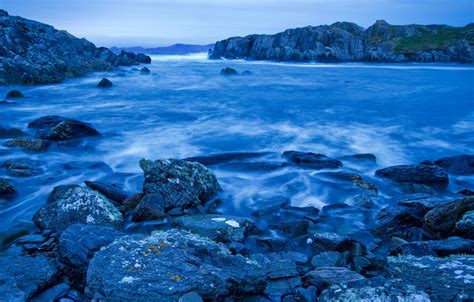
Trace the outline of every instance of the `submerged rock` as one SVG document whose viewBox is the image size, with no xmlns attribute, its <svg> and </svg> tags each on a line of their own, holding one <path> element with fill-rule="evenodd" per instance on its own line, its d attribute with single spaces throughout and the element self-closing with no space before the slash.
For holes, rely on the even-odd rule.
<svg viewBox="0 0 474 302">
<path fill-rule="evenodd" d="M 100 193 L 110 200 L 115 202 L 119 204 L 123 204 L 123 202 L 127 199 L 128 195 L 127 193 L 117 186 L 113 184 L 110 184 L 98 181 L 84 181 L 85 184 L 91 189 Z"/>
<path fill-rule="evenodd" d="M 6 160 L 2 165 L 7 171 L 10 176 L 19 177 L 28 177 L 40 175 L 44 173 L 40 166 L 41 163 L 27 158 L 15 158 L 17 159 Z"/>
<path fill-rule="evenodd" d="M 210 166 L 220 164 L 237 161 L 242 161 L 255 158 L 261 157 L 269 153 L 261 152 L 231 152 L 227 153 L 223 153 L 207 155 L 193 157 L 185 158 L 185 161 L 193 162 L 197 162 L 201 164 L 206 166 Z"/>
<path fill-rule="evenodd" d="M 28 136 L 28 134 L 19 129 L 15 128 L 5 128 L 0 126 L 0 139 L 5 139 L 21 137 Z"/>
<path fill-rule="evenodd" d="M 354 173 L 346 172 L 324 172 L 318 174 L 339 180 L 351 182 L 353 185 L 362 189 L 378 193 L 378 189 L 374 184 L 367 182 L 363 181 L 363 177 L 359 175 Z"/>
<path fill-rule="evenodd" d="M 283 153 L 283 157 L 294 164 L 304 168 L 319 170 L 322 169 L 337 169 L 342 167 L 342 162 L 336 159 L 334 159 L 322 154 L 317 154 L 310 152 L 286 151 Z"/>
<path fill-rule="evenodd" d="M 151 73 L 151 72 L 147 67 L 143 67 L 140 71 L 140 74 L 145 75 L 147 75 Z"/>
<path fill-rule="evenodd" d="M 117 227 L 122 225 L 123 219 L 121 214 L 110 201 L 100 194 L 94 191 L 74 185 L 56 187 L 46 200 L 46 204 L 33 216 L 33 222 L 41 229 L 47 229 L 57 231 L 63 231 L 70 225 L 78 223 L 92 225 L 101 225 Z"/>
<path fill-rule="evenodd" d="M 247 76 L 252 75 L 252 72 L 248 70 L 244 70 L 242 73 L 243 76 Z"/>
<path fill-rule="evenodd" d="M 6 96 L 7 99 L 22 98 L 24 98 L 24 96 L 22 92 L 17 90 L 12 90 L 8 92 Z"/>
<path fill-rule="evenodd" d="M 238 72 L 234 69 L 229 67 L 225 67 L 227 68 L 222 69 L 220 73 L 221 75 L 228 76 L 233 76 L 238 75 Z"/>
<path fill-rule="evenodd" d="M 10 182 L 10 181 L 6 179 L 0 178 L 0 197 L 8 198 L 9 197 L 10 197 L 17 192 L 16 191 L 14 187 Z"/>
<path fill-rule="evenodd" d="M 175 219 L 175 224 L 179 227 L 204 237 L 207 237 L 218 242 L 243 241 L 248 232 L 256 226 L 253 221 L 247 218 L 224 215 L 193 215 L 191 216 L 182 216 Z"/>
<path fill-rule="evenodd" d="M 11 140 L 10 140 L 5 143 L 5 146 L 10 147 L 16 147 L 20 148 L 25 151 L 30 152 L 39 152 L 37 153 L 45 152 L 47 151 L 51 144 L 49 141 L 41 139 L 23 138 L 15 138 Z"/>
<path fill-rule="evenodd" d="M 466 155 L 461 155 L 444 158 L 436 160 L 434 163 L 438 166 L 444 169 L 449 173 L 459 175 L 467 175 L 474 174 L 474 155 L 468 155 L 464 154 Z"/>
<path fill-rule="evenodd" d="M 423 225 L 421 214 L 415 210 L 411 208 L 400 206 L 387 206 L 378 212 L 376 217 L 376 221 L 378 225 L 376 229 L 380 235 L 391 235 L 398 234 L 411 227 L 419 227 Z"/>
<path fill-rule="evenodd" d="M 105 248 L 97 252 L 90 263 L 87 275 L 87 286 L 90 292 L 97 292 L 103 295 L 106 300 L 115 301 L 138 300 L 147 301 L 174 302 L 188 292 L 196 292 L 204 299 L 216 299 L 231 296 L 241 297 L 250 294 L 258 294 L 263 292 L 266 286 L 265 274 L 259 264 L 240 255 L 232 256 L 225 247 L 210 240 L 184 231 L 170 230 L 162 232 L 153 232 L 151 236 L 139 235 L 122 237 Z"/>
<path fill-rule="evenodd" d="M 423 185 L 432 186 L 446 187 L 449 182 L 448 175 L 441 168 L 431 165 L 399 165 L 377 170 L 375 174 L 380 177 L 386 178 L 398 183 L 419 184 Z"/>
<path fill-rule="evenodd" d="M 103 79 L 97 84 L 97 87 L 104 88 L 108 88 L 113 86 L 112 82 L 109 79 L 105 78 L 101 78 Z"/>
</svg>

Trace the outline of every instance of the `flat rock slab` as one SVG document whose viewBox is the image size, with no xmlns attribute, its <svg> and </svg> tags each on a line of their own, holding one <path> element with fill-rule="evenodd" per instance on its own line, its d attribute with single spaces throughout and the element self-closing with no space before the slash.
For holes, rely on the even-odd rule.
<svg viewBox="0 0 474 302">
<path fill-rule="evenodd" d="M 377 170 L 375 174 L 380 177 L 386 178 L 398 183 L 405 184 L 413 184 L 426 185 L 426 186 L 443 188 L 447 186 L 449 182 L 449 178 L 445 171 L 441 168 L 434 165 L 421 165 L 403 165 L 388 167 L 383 169 Z"/>
<path fill-rule="evenodd" d="M 328 267 L 323 267 L 317 268 L 307 273 L 304 277 L 305 280 L 309 280 L 310 282 L 314 282 L 318 283 L 320 282 L 327 285 L 339 284 L 344 283 L 350 283 L 363 280 L 365 279 L 365 277 L 345 267 L 332 267 L 326 266 Z"/>
<path fill-rule="evenodd" d="M 328 157 L 322 154 L 317 154 L 310 152 L 288 151 L 283 152 L 283 157 L 292 163 L 303 168 L 318 170 L 323 169 L 337 169 L 343 166 L 342 162 L 336 159 Z"/>
<path fill-rule="evenodd" d="M 188 232 L 173 229 L 168 231 L 153 232 L 151 236 L 141 235 L 126 236 L 121 238 L 95 254 L 89 266 L 87 277 L 87 286 L 92 293 L 97 292 L 103 295 L 107 301 L 158 301 L 163 302 L 176 301 L 185 294 L 193 291 L 199 294 L 204 300 L 230 296 L 240 296 L 248 294 L 258 294 L 264 292 L 266 285 L 266 276 L 261 266 L 256 262 L 239 255 L 232 256 L 227 248 L 208 239 Z"/>
</svg>

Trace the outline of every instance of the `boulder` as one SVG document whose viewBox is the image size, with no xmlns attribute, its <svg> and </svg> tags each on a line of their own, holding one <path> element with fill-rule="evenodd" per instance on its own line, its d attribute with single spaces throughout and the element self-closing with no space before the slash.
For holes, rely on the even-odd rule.
<svg viewBox="0 0 474 302">
<path fill-rule="evenodd" d="M 410 194 L 399 198 L 394 199 L 392 204 L 398 204 L 398 205 L 418 210 L 422 212 L 427 212 L 432 209 L 441 204 L 446 203 L 454 199 L 450 197 L 440 197 L 427 194 Z"/>
<path fill-rule="evenodd" d="M 258 294 L 263 292 L 266 286 L 266 278 L 262 267 L 256 262 L 239 255 L 232 255 L 222 244 L 217 244 L 209 239 L 183 231 L 173 230 L 154 232 L 149 236 L 143 235 L 126 236 L 117 240 L 95 254 L 89 265 L 87 276 L 87 283 L 88 291 L 92 293 L 96 292 L 102 294 L 108 301 L 154 301 L 167 302 L 176 301 L 185 294 L 193 291 L 199 294 L 204 300 L 211 299 L 220 299 L 231 296 L 241 297 L 250 294 Z"/>
<path fill-rule="evenodd" d="M 428 230 L 432 232 L 441 234 L 443 236 L 448 236 L 455 231 L 456 223 L 463 218 L 464 213 L 474 210 L 474 197 L 467 197 L 462 199 L 442 204 L 438 206 L 427 212 L 423 219 L 425 225 Z"/>
<path fill-rule="evenodd" d="M 315 249 L 319 252 L 340 250 L 344 246 L 346 242 L 351 240 L 347 237 L 329 232 L 318 232 L 309 237 L 308 243 Z"/>
<path fill-rule="evenodd" d="M 0 256 L 0 267 L 2 268 L 0 274 L 0 292 L 3 294 L 1 298 L 5 301 L 28 301 L 36 294 L 47 288 L 48 286 L 53 285 L 60 275 L 56 265 L 54 259 L 43 256 L 32 257 L 30 256 Z"/>
<path fill-rule="evenodd" d="M 89 124 L 79 121 L 67 119 L 48 129 L 43 129 L 37 133 L 39 138 L 52 141 L 64 141 L 73 139 L 77 139 L 85 137 L 98 136 L 101 134 Z"/>
<path fill-rule="evenodd" d="M 16 147 L 21 149 L 27 152 L 36 152 L 40 153 L 42 152 L 46 152 L 51 145 L 49 141 L 41 139 L 23 138 L 14 138 L 14 139 L 7 141 L 4 145 L 7 147 Z"/>
<path fill-rule="evenodd" d="M 465 213 L 461 219 L 456 223 L 456 228 L 455 233 L 465 238 L 474 239 L 474 211 L 470 211 Z"/>
<path fill-rule="evenodd" d="M 458 175 L 467 175 L 474 174 L 474 155 L 468 155 L 464 154 L 466 155 L 461 155 L 444 158 L 436 160 L 434 163 L 438 166 L 446 170 L 448 173 Z"/>
<path fill-rule="evenodd" d="M 16 189 L 14 187 L 10 182 L 10 181 L 6 179 L 0 178 L 0 198 L 8 198 L 15 194 L 16 193 Z"/>
<path fill-rule="evenodd" d="M 324 172 L 318 174 L 323 176 L 339 180 L 351 182 L 353 185 L 362 189 L 374 192 L 374 193 L 378 193 L 378 189 L 374 184 L 367 182 L 363 181 L 363 177 L 359 175 L 354 173 L 346 172 Z"/>
<path fill-rule="evenodd" d="M 92 190 L 73 185 L 61 186 L 55 187 L 53 191 L 48 198 L 45 205 L 40 208 L 33 217 L 33 222 L 41 229 L 47 229 L 55 231 L 63 231 L 70 225 L 78 223 L 92 225 L 102 225 L 116 227 L 121 227 L 123 220 L 122 215 L 114 206 L 111 202 L 102 195 Z"/>
<path fill-rule="evenodd" d="M 228 76 L 233 76 L 238 75 L 238 72 L 234 69 L 229 67 L 225 67 L 227 68 L 222 69 L 220 73 L 221 75 Z"/>
<path fill-rule="evenodd" d="M 445 188 L 449 184 L 449 180 L 448 176 L 443 169 L 436 166 L 430 165 L 402 165 L 398 166 L 394 166 L 378 170 L 377 170 L 375 174 L 380 177 L 386 178 L 398 183 L 403 184 L 409 184 L 424 185 L 429 187 L 440 188 Z"/>
<path fill-rule="evenodd" d="M 41 164 L 40 162 L 36 161 L 26 158 L 18 158 L 12 159 L 6 161 L 2 163 L 2 167 L 4 167 L 10 176 L 19 177 L 28 177 L 40 175 L 44 173 L 40 166 Z"/>
<path fill-rule="evenodd" d="M 218 242 L 228 242 L 235 241 L 239 242 L 244 240 L 246 235 L 256 226 L 253 221 L 247 218 L 224 215 L 208 215 L 197 215 L 177 217 L 174 222 L 176 226 L 201 236 L 206 237 Z"/>
<path fill-rule="evenodd" d="M 127 193 L 116 185 L 98 181 L 84 181 L 85 184 L 91 189 L 100 193 L 110 200 L 115 202 L 119 204 L 123 204 L 123 202 L 127 199 L 128 195 Z"/>
<path fill-rule="evenodd" d="M 13 138 L 22 137 L 28 136 L 28 134 L 19 129 L 15 128 L 5 128 L 0 126 L 0 139 L 9 139 Z"/>
<path fill-rule="evenodd" d="M 103 79 L 97 84 L 97 87 L 104 88 L 108 88 L 113 86 L 112 82 L 109 79 L 105 78 L 101 78 Z"/>
<path fill-rule="evenodd" d="M 151 72 L 147 67 L 143 67 L 140 71 L 140 74 L 145 75 L 147 75 L 151 73 Z"/>
<path fill-rule="evenodd" d="M 324 169 L 337 169 L 342 167 L 342 162 L 336 159 L 334 159 L 322 154 L 317 154 L 309 152 L 285 151 L 282 156 L 290 162 L 303 168 L 313 169 L 317 170 Z"/>
<path fill-rule="evenodd" d="M 248 76 L 252 75 L 252 72 L 248 70 L 244 70 L 242 73 L 243 76 Z"/>
<path fill-rule="evenodd" d="M 316 268 L 329 266 L 332 267 L 344 266 L 344 261 L 340 253 L 338 252 L 334 252 L 330 251 L 328 252 L 323 252 L 314 256 L 311 261 L 311 264 Z"/>
<path fill-rule="evenodd" d="M 264 156 L 268 154 L 264 152 L 231 152 L 227 153 L 223 153 L 200 156 L 190 157 L 183 159 L 186 161 L 193 162 L 197 162 L 203 165 L 209 166 L 226 163 L 230 162 L 241 161 L 252 159 Z"/>
<path fill-rule="evenodd" d="M 17 90 L 11 90 L 7 93 L 6 97 L 7 99 L 24 98 L 24 96 L 22 92 Z"/>
<path fill-rule="evenodd" d="M 307 283 L 317 285 L 322 284 L 328 286 L 335 284 L 346 284 L 363 280 L 365 279 L 365 277 L 345 267 L 334 267 L 327 266 L 314 269 L 305 274 L 304 279 Z"/>
<path fill-rule="evenodd" d="M 292 238 L 295 238 L 303 236 L 307 234 L 307 231 L 310 225 L 309 221 L 306 219 L 293 219 L 289 221 L 284 221 L 276 223 L 270 223 L 269 226 L 271 229 L 275 229 L 277 230 L 285 236 Z"/>
<path fill-rule="evenodd" d="M 405 230 L 412 227 L 419 227 L 423 225 L 422 218 L 422 214 L 411 208 L 400 206 L 387 206 L 382 209 L 377 213 L 376 217 L 376 221 L 378 225 L 376 229 L 380 235 L 392 235 L 399 234 Z"/>
<path fill-rule="evenodd" d="M 458 237 L 448 237 L 450 238 L 439 240 L 433 240 L 404 243 L 399 246 L 391 251 L 390 255 L 412 255 L 417 257 L 426 256 L 433 256 L 444 257 L 455 254 L 474 254 L 474 240 L 465 239 Z"/>
<path fill-rule="evenodd" d="M 70 288 L 69 284 L 65 283 L 61 283 L 50 288 L 36 296 L 29 301 L 34 302 L 47 302 L 56 301 L 67 294 Z"/>
</svg>

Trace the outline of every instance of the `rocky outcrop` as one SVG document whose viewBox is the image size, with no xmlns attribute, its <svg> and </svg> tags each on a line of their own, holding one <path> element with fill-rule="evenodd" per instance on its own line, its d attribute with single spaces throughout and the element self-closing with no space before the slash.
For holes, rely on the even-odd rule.
<svg viewBox="0 0 474 302">
<path fill-rule="evenodd" d="M 470 24 L 464 27 L 452 27 L 444 25 L 391 25 L 380 19 L 369 28 L 365 29 L 353 23 L 345 22 L 338 22 L 331 25 L 309 26 L 302 28 L 290 29 L 274 35 L 251 35 L 244 37 L 235 37 L 216 42 L 213 52 L 210 54 L 210 58 L 215 59 L 223 58 L 230 59 L 235 59 L 239 58 L 255 60 L 333 62 L 354 61 L 385 62 L 449 62 L 474 63 L 474 24 Z"/>
<path fill-rule="evenodd" d="M 37 119 L 29 123 L 28 128 L 36 129 L 37 131 L 36 136 L 40 139 L 51 141 L 62 141 L 100 135 L 100 133 L 89 124 L 80 121 L 54 115 L 52 116 L 45 116 Z"/>
<path fill-rule="evenodd" d="M 30 85 L 60 82 L 67 78 L 82 76 L 90 72 L 111 70 L 115 67 L 122 65 L 129 65 L 152 62 L 149 56 L 127 52 L 121 52 L 118 56 L 105 47 L 98 48 L 92 43 L 84 39 L 77 38 L 67 32 L 42 23 L 15 16 L 10 16 L 3 10 L 0 19 L 0 85 Z"/>
</svg>

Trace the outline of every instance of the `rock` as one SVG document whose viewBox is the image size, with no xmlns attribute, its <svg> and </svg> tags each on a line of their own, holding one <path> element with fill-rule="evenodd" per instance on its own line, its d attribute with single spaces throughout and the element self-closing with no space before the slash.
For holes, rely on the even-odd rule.
<svg viewBox="0 0 474 302">
<path fill-rule="evenodd" d="M 427 194 L 410 194 L 394 200 L 393 203 L 406 207 L 413 208 L 422 212 L 427 212 L 432 209 L 441 204 L 446 203 L 453 200 L 452 198 L 448 197 L 440 197 L 434 196 Z"/>
<path fill-rule="evenodd" d="M 7 99 L 24 98 L 24 96 L 22 92 L 17 90 L 12 90 L 8 92 L 6 96 Z"/>
<path fill-rule="evenodd" d="M 281 222 L 274 224 L 270 223 L 269 227 L 277 230 L 286 236 L 293 238 L 299 237 L 303 236 L 307 234 L 307 229 L 309 228 L 310 224 L 308 220 L 304 219 L 296 219 L 286 222 Z"/>
<path fill-rule="evenodd" d="M 143 67 L 140 71 L 140 74 L 145 75 L 147 75 L 151 73 L 151 72 L 147 67 Z"/>
<path fill-rule="evenodd" d="M 125 234 L 111 227 L 77 224 L 73 224 L 60 234 L 58 246 L 59 254 L 61 260 L 68 265 L 76 269 L 83 271 L 86 269 L 90 260 L 97 251 L 111 243 Z"/>
<path fill-rule="evenodd" d="M 419 227 L 423 225 L 422 218 L 422 214 L 411 208 L 399 206 L 387 206 L 378 212 L 376 219 L 378 226 L 376 229 L 378 234 L 385 235 L 390 235 L 399 234 L 405 230 L 411 227 Z"/>
<path fill-rule="evenodd" d="M 39 234 L 29 234 L 31 235 L 26 235 L 19 238 L 14 242 L 17 244 L 29 244 L 27 243 L 39 244 L 45 241 L 46 239 L 46 238 Z"/>
<path fill-rule="evenodd" d="M 38 129 L 37 136 L 42 139 L 53 141 L 62 141 L 81 138 L 91 136 L 99 136 L 100 134 L 97 130 L 93 128 L 90 124 L 79 121 L 59 116 L 46 116 L 35 120 L 29 123 L 28 128 Z"/>
<path fill-rule="evenodd" d="M 131 210 L 135 209 L 143 198 L 145 194 L 141 193 L 137 193 L 132 195 L 131 195 L 124 200 L 123 203 L 123 205 L 127 208 L 125 209 Z"/>
<path fill-rule="evenodd" d="M 266 296 L 270 297 L 272 299 L 269 301 L 283 301 L 285 295 L 296 293 L 298 288 L 302 287 L 302 283 L 300 277 L 281 278 L 277 279 L 269 280 L 265 292 Z"/>
<path fill-rule="evenodd" d="M 335 233 L 325 232 L 319 232 L 312 235 L 309 240 L 309 244 L 314 248 L 321 252 L 326 251 L 334 251 L 339 249 L 349 240 L 347 237 L 339 235 Z"/>
<path fill-rule="evenodd" d="M 14 138 L 13 140 L 7 141 L 4 145 L 8 147 L 16 147 L 20 148 L 25 151 L 30 152 L 39 152 L 39 153 L 47 151 L 51 144 L 50 142 L 42 139 L 20 138 Z"/>
<path fill-rule="evenodd" d="M 242 72 L 243 77 L 244 76 L 248 76 L 252 75 L 252 72 L 248 70 L 246 70 Z"/>
<path fill-rule="evenodd" d="M 137 210 L 152 208 L 161 209 L 168 211 L 175 209 L 184 213 L 191 209 L 201 205 L 208 201 L 222 190 L 214 174 L 201 164 L 193 162 L 188 162 L 181 160 L 169 159 L 171 160 L 159 160 L 155 161 L 143 160 L 140 161 L 140 166 L 144 172 L 145 178 L 143 189 L 145 195 L 144 200 L 149 193 L 154 195 L 153 202 L 156 206 L 150 205 L 151 201 L 144 205 L 143 199 L 138 206 Z"/>
<path fill-rule="evenodd" d="M 223 215 L 194 215 L 192 216 L 182 216 L 175 219 L 175 225 L 181 228 L 204 237 L 207 237 L 214 241 L 221 242 L 228 242 L 235 241 L 240 242 L 244 240 L 246 235 L 256 226 L 253 221 L 247 218 Z"/>
<path fill-rule="evenodd" d="M 376 162 L 376 156 L 373 154 L 368 153 L 364 153 L 362 154 L 356 154 L 349 156 L 352 157 L 353 159 L 364 160 L 369 161 Z"/>
<path fill-rule="evenodd" d="M 425 185 L 430 187 L 439 188 L 444 188 L 448 185 L 449 181 L 448 176 L 444 171 L 444 170 L 436 166 L 428 165 L 400 165 L 377 170 L 375 174 L 380 177 L 386 178 L 398 183 L 405 184 L 412 184 Z"/>
<path fill-rule="evenodd" d="M 291 251 L 285 251 L 283 252 L 275 252 L 267 254 L 265 254 L 265 257 L 269 259 L 271 261 L 286 260 L 290 260 L 297 264 L 298 265 L 305 265 L 309 262 L 309 258 L 304 254 L 299 252 Z"/>
<path fill-rule="evenodd" d="M 377 202 L 373 201 L 378 199 L 376 195 L 373 193 L 362 193 L 356 195 L 352 197 L 348 200 L 348 203 L 353 205 L 356 206 L 367 209 L 371 209 L 375 207 Z"/>
<path fill-rule="evenodd" d="M 228 76 L 233 76 L 238 75 L 238 72 L 234 69 L 229 67 L 225 67 L 227 68 L 222 69 L 220 73 L 221 75 Z"/>
<path fill-rule="evenodd" d="M 15 194 L 16 192 L 16 190 L 12 184 L 6 179 L 0 178 L 0 198 L 8 198 Z"/>
<path fill-rule="evenodd" d="M 371 191 L 375 193 L 378 193 L 378 189 L 374 184 L 366 182 L 363 181 L 362 176 L 359 175 L 354 173 L 346 172 L 325 172 L 321 173 L 318 173 L 321 175 L 340 180 L 344 181 L 348 181 L 352 183 L 353 185 L 362 189 Z"/>
<path fill-rule="evenodd" d="M 391 251 L 390 254 L 395 256 L 398 255 L 412 255 L 417 257 L 428 256 L 433 256 L 444 257 L 455 254 L 474 254 L 474 240 L 465 239 L 458 237 L 448 237 L 450 238 L 439 240 L 433 240 L 423 241 L 404 243 L 399 246 Z"/>
<path fill-rule="evenodd" d="M 190 157 L 183 159 L 186 161 L 193 162 L 197 162 L 201 164 L 206 166 L 210 166 L 220 164 L 231 162 L 242 161 L 257 158 L 269 154 L 264 152 L 231 152 L 229 153 L 224 153 L 207 155 L 203 156 Z"/>
<path fill-rule="evenodd" d="M 113 86 L 112 82 L 109 79 L 105 78 L 101 78 L 103 79 L 97 84 L 97 87 L 104 88 L 108 88 Z"/>
<path fill-rule="evenodd" d="M 7 229 L 3 230 L 0 231 L 0 252 L 8 248 L 10 244 L 16 240 L 16 239 L 28 234 L 29 232 L 26 226 L 11 226 Z"/>
<path fill-rule="evenodd" d="M 53 259 L 43 256 L 32 257 L 28 256 L 0 256 L 0 266 L 2 269 L 0 273 L 0 291 L 2 294 L 2 298 L 5 301 L 26 301 L 32 298 L 33 296 L 54 283 L 59 276 L 59 273 Z"/>
<path fill-rule="evenodd" d="M 337 169 L 342 167 L 342 162 L 336 159 L 330 158 L 324 155 L 307 152 L 307 153 L 295 151 L 285 151 L 282 156 L 292 163 L 304 168 L 319 170 L 322 169 Z"/>
<path fill-rule="evenodd" d="M 319 254 L 314 256 L 311 261 L 311 264 L 316 268 L 330 266 L 332 267 L 343 266 L 344 264 L 343 258 L 339 252 L 323 252 Z"/>
<path fill-rule="evenodd" d="M 31 160 L 27 158 L 15 158 L 17 159 L 6 160 L 2 165 L 10 176 L 19 177 L 28 177 L 40 175 L 44 173 L 42 169 L 38 166 L 41 164 L 37 161 Z"/>
<path fill-rule="evenodd" d="M 470 211 L 465 213 L 461 219 L 456 223 L 456 228 L 455 233 L 465 238 L 474 239 L 474 211 Z"/>
<path fill-rule="evenodd" d="M 167 231 L 153 232 L 151 236 L 140 235 L 128 236 L 123 237 L 96 253 L 90 263 L 87 275 L 87 286 L 90 292 L 98 292 L 105 296 L 105 300 L 116 301 L 136 300 L 165 302 L 170 301 L 176 301 L 185 294 L 193 291 L 197 293 L 204 299 L 217 299 L 229 296 L 241 297 L 250 294 L 258 294 L 263 292 L 266 286 L 265 274 L 258 263 L 238 255 L 232 256 L 225 247 L 210 240 L 184 231 L 169 230 Z"/>
<path fill-rule="evenodd" d="M 55 187 L 53 191 L 49 196 L 45 204 L 33 217 L 33 222 L 42 230 L 47 229 L 55 231 L 63 231 L 70 225 L 77 223 L 92 225 L 100 225 L 118 227 L 122 225 L 123 219 L 121 214 L 110 201 L 100 194 L 94 191 L 74 185 L 62 186 Z"/>
<path fill-rule="evenodd" d="M 5 128 L 0 126 L 0 139 L 8 139 L 12 138 L 23 137 L 28 136 L 28 134 L 19 129 L 15 128 Z"/>
<path fill-rule="evenodd" d="M 272 252 L 285 251 L 286 247 L 289 242 L 289 240 L 285 238 L 277 237 L 273 237 L 268 236 L 264 237 L 258 237 L 257 239 L 257 243 L 261 246 L 265 247 L 266 248 L 270 251 Z"/>
<path fill-rule="evenodd" d="M 47 302 L 56 301 L 60 298 L 66 295 L 70 287 L 69 284 L 65 283 L 61 283 L 50 288 L 38 295 L 31 299 L 32 302 Z"/>
<path fill-rule="evenodd" d="M 49 116 L 44 116 L 36 119 L 32 121 L 28 124 L 28 128 L 33 129 L 42 130 L 46 129 L 50 129 L 64 121 L 72 120 L 65 117 L 60 116 L 56 115 L 51 115 Z"/>
<path fill-rule="evenodd" d="M 472 191 L 468 189 L 464 189 L 460 191 L 456 194 L 467 196 L 474 196 L 474 191 Z"/>
<path fill-rule="evenodd" d="M 456 223 L 463 217 L 464 213 L 474 210 L 474 197 L 466 197 L 466 198 L 442 204 L 427 212 L 423 219 L 425 225 L 428 230 L 435 233 L 439 233 L 444 236 L 448 236 L 450 234 L 454 231 L 456 227 Z"/>
<path fill-rule="evenodd" d="M 110 184 L 98 181 L 84 181 L 85 184 L 91 189 L 100 193 L 110 200 L 115 202 L 119 204 L 123 204 L 123 202 L 127 199 L 128 195 L 127 193 L 117 186 L 113 184 Z"/>
<path fill-rule="evenodd" d="M 178 302 L 203 302 L 202 298 L 198 293 L 193 291 L 185 294 L 178 299 Z"/>
<path fill-rule="evenodd" d="M 474 298 L 474 286 L 473 277 L 474 275 L 473 256 L 462 256 L 452 256 L 444 258 L 403 256 L 395 257 L 387 257 L 388 265 L 388 269 L 393 278 L 400 278 L 404 283 L 412 285 L 428 294 L 431 301 L 453 301 L 456 296 L 461 293 L 471 298 Z"/>
<path fill-rule="evenodd" d="M 262 217 L 268 215 L 273 214 L 279 211 L 279 210 L 288 206 L 291 204 L 291 200 L 287 197 L 282 195 L 275 196 L 268 198 L 257 198 L 253 204 L 253 208 L 257 209 L 252 212 L 252 216 L 257 217 Z"/>
<path fill-rule="evenodd" d="M 292 277 L 299 276 L 299 272 L 297 270 L 295 262 L 289 259 L 283 259 L 274 261 L 271 262 L 266 264 L 266 269 L 267 277 L 270 279 L 275 279 Z"/>
<path fill-rule="evenodd" d="M 436 165 L 446 170 L 449 174 L 463 175 L 467 175 L 474 174 L 474 155 L 460 155 L 439 159 L 434 162 Z"/>
<path fill-rule="evenodd" d="M 2 9 L 0 9 L 0 17 L 8 17 L 9 16 L 8 12 Z"/>
<path fill-rule="evenodd" d="M 333 267 L 328 266 L 324 267 L 317 268 L 307 273 L 304 278 L 308 283 L 317 285 L 321 283 L 328 286 L 335 284 L 345 284 L 360 281 L 365 279 L 365 277 L 359 274 L 344 267 Z"/>
</svg>

